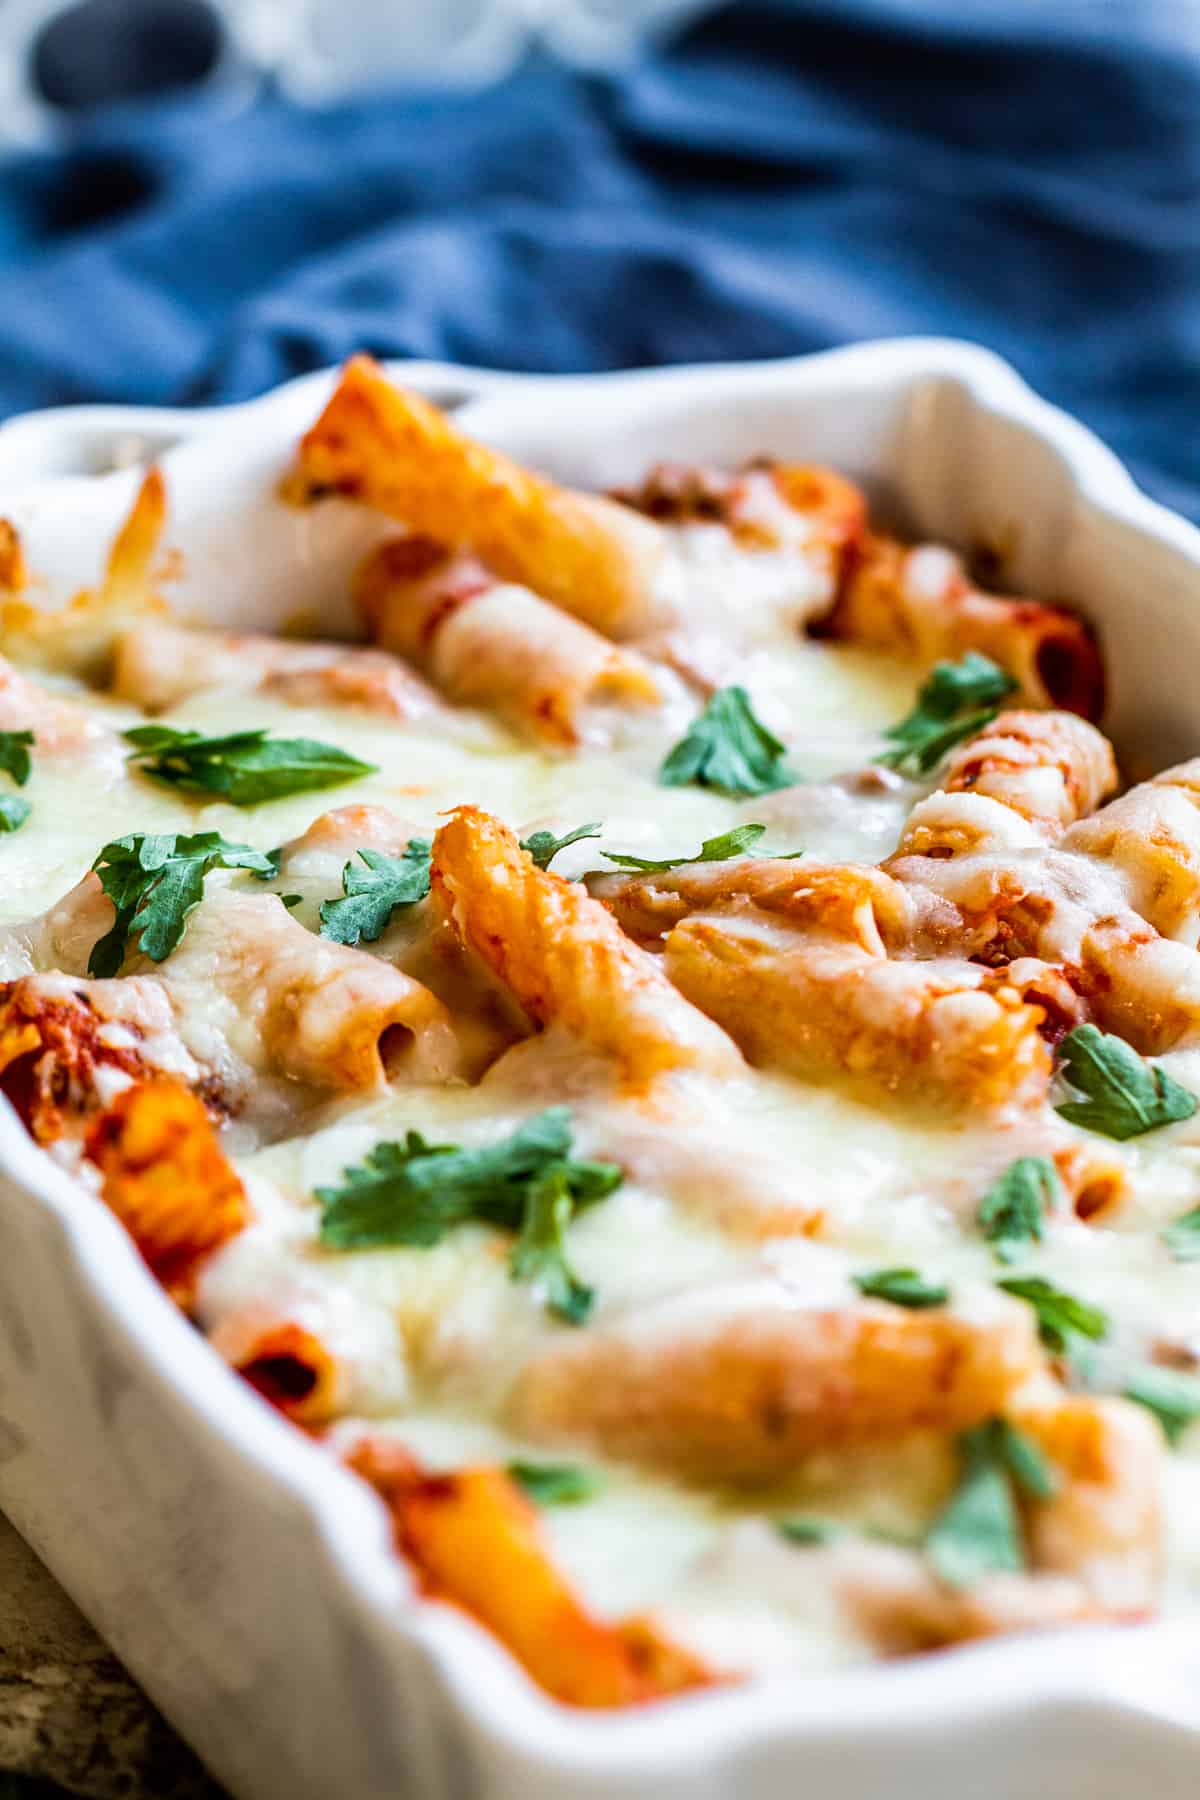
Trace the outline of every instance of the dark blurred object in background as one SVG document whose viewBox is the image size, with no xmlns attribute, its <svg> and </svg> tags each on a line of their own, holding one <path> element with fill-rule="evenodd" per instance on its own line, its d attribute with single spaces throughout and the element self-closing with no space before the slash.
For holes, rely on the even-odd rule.
<svg viewBox="0 0 1200 1800">
<path fill-rule="evenodd" d="M 540 52 L 490 86 L 361 93 L 321 108 L 301 108 L 269 82 L 232 100 L 237 55 L 173 98 L 81 114 L 54 148 L 12 157 L 0 172 L 0 409 L 92 398 L 238 399 L 355 349 L 549 370 L 787 354 L 878 334 L 948 332 L 986 342 L 1109 439 L 1150 489 L 1200 517 L 1200 472 L 1191 443 L 1200 406 L 1200 2 L 1190 0 L 748 0 L 693 16 L 636 62 L 590 74 L 552 63 L 544 46 L 583 44 L 606 10 L 625 28 L 624 0 L 543 0 Z M 420 0 L 313 0 L 360 74 L 392 70 L 406 20 L 428 31 L 455 11 Z M 533 18 L 532 0 L 457 0 L 476 35 L 495 19 Z M 177 79 L 203 63 L 205 28 L 192 25 L 157 66 Z M 262 0 L 217 9 L 262 32 Z M 83 72 L 55 72 L 58 94 L 85 92 Z M 648 0 L 659 21 L 680 16 L 678 0 Z M 392 32 L 374 40 L 360 22 L 387 16 Z M 126 94 L 154 70 L 125 70 Z M 280 48 L 280 80 L 296 74 Z"/>
<path fill-rule="evenodd" d="M 496 81 L 532 50 L 584 67 L 609 67 L 625 59 L 649 37 L 703 9 L 711 0 L 0 0 L 0 143 L 52 142 L 79 111 L 205 84 L 227 103 L 245 103 L 257 85 L 270 82 L 294 99 L 326 102 L 365 88 L 402 84 L 472 87 Z"/>
<path fill-rule="evenodd" d="M 35 92 L 51 106 L 73 112 L 161 94 L 202 82 L 216 73 L 226 41 L 221 19 L 207 0 L 77 0 L 51 16 L 35 33 L 30 50 L 30 80 Z"/>
</svg>

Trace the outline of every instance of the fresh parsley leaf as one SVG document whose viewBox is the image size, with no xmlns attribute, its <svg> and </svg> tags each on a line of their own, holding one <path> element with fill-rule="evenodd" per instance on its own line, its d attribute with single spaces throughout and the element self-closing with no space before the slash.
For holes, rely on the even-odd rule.
<svg viewBox="0 0 1200 1800">
<path fill-rule="evenodd" d="M 132 834 L 104 845 L 92 866 L 117 912 L 112 929 L 94 944 L 89 959 L 88 974 L 105 978 L 119 973 L 132 935 L 139 934 L 141 951 L 156 963 L 164 960 L 181 940 L 188 914 L 203 897 L 204 882 L 211 871 L 219 867 L 247 869 L 260 874 L 269 859 L 250 846 L 227 842 L 216 831 L 189 835 L 172 834 Z"/>
<path fill-rule="evenodd" d="M 1152 1412 L 1158 1420 L 1170 1445 L 1175 1446 L 1185 1431 L 1200 1415 L 1200 1380 L 1182 1371 L 1167 1369 L 1145 1361 L 1136 1361 L 1126 1366 L 1120 1392 L 1124 1397 L 1141 1405 Z"/>
<path fill-rule="evenodd" d="M 1144 1407 L 1155 1415 L 1171 1447 L 1177 1443 L 1185 1430 L 1200 1416 L 1200 1379 L 1186 1372 L 1167 1368 L 1110 1347 L 1078 1344 L 1074 1349 L 1071 1360 L 1073 1374 L 1088 1391 L 1119 1395 Z"/>
<path fill-rule="evenodd" d="M 912 774 L 927 774 L 957 743 L 988 725 L 997 715 L 998 703 L 1018 686 L 1013 677 L 985 656 L 970 650 L 958 663 L 939 662 L 919 691 L 916 707 L 902 720 L 884 734 L 893 746 L 877 759 L 885 765 Z"/>
<path fill-rule="evenodd" d="M 30 776 L 32 765 L 30 749 L 35 744 L 35 734 L 30 730 L 0 731 L 0 771 L 10 774 L 18 786 L 25 786 Z"/>
<path fill-rule="evenodd" d="M 575 842 L 600 836 L 602 831 L 601 821 L 592 821 L 580 826 L 558 838 L 548 830 L 535 831 L 529 838 L 520 841 L 520 847 L 529 854 L 537 867 L 546 870 L 557 853 Z"/>
<path fill-rule="evenodd" d="M 1008 1469 L 992 1450 L 990 1428 L 985 1425 L 958 1438 L 958 1447 L 963 1466 L 959 1487 L 933 1524 L 925 1542 L 926 1553 L 938 1575 L 953 1587 L 966 1587 L 994 1572 L 1020 1572 L 1025 1566 L 1019 1519 Z"/>
<path fill-rule="evenodd" d="M 1162 1234 L 1163 1240 L 1177 1261 L 1190 1261 L 1200 1259 L 1200 1206 L 1197 1206 L 1167 1227 Z"/>
<path fill-rule="evenodd" d="M 208 738 L 199 732 L 149 724 L 126 731 L 123 736 L 135 746 L 129 761 L 147 776 L 188 793 L 217 794 L 235 805 L 248 806 L 298 793 L 331 787 L 376 771 L 375 767 L 334 746 L 306 738 L 271 738 L 266 729 L 250 729 Z"/>
<path fill-rule="evenodd" d="M 1025 1561 L 1015 1489 L 1043 1501 L 1057 1492 L 1057 1476 L 1038 1445 L 1006 1420 L 994 1418 L 961 1435 L 955 1442 L 961 1461 L 961 1478 L 956 1492 L 934 1522 L 925 1542 L 925 1550 L 939 1576 L 951 1585 L 965 1588 L 990 1573 L 1022 1571 Z"/>
<path fill-rule="evenodd" d="M 254 871 L 255 878 L 265 882 L 279 877 L 281 861 L 284 845 L 279 845 L 269 851 L 264 852 L 264 869 Z"/>
<path fill-rule="evenodd" d="M 0 833 L 10 833 L 16 831 L 26 822 L 32 811 L 31 803 L 20 795 L 4 794 L 0 796 Z"/>
<path fill-rule="evenodd" d="M 519 1234 L 509 1264 L 514 1279 L 542 1283 L 550 1309 L 573 1323 L 581 1323 L 591 1305 L 592 1294 L 572 1275 L 565 1257 L 564 1233 L 575 1212 L 606 1197 L 624 1180 L 617 1164 L 571 1158 L 570 1109 L 556 1105 L 533 1117 L 496 1144 L 470 1150 L 451 1145 L 429 1145 L 419 1132 L 409 1131 L 403 1144 L 387 1141 L 376 1146 L 362 1164 L 344 1171 L 342 1186 L 317 1189 L 322 1206 L 321 1243 L 340 1250 L 399 1245 L 432 1247 L 458 1224 L 475 1221 Z"/>
<path fill-rule="evenodd" d="M 998 708 L 985 708 L 942 723 L 929 723 L 920 733 L 911 723 L 913 715 L 902 724 L 911 727 L 900 742 L 903 726 L 894 727 L 884 735 L 895 743 L 895 747 L 880 754 L 877 760 L 884 765 L 911 775 L 927 774 L 939 764 L 957 744 L 979 733 L 998 717 Z"/>
<path fill-rule="evenodd" d="M 1042 1241 L 1044 1216 L 1053 1208 L 1062 1190 L 1055 1164 L 1045 1157 L 1024 1156 L 1013 1161 L 990 1187 L 978 1205 L 977 1218 L 984 1235 L 992 1243 L 997 1259 L 1012 1262 L 1029 1243 Z"/>
<path fill-rule="evenodd" d="M 507 1464 L 507 1472 L 538 1506 L 571 1505 L 587 1501 L 600 1492 L 604 1485 L 603 1479 L 597 1472 L 566 1464 L 544 1464 L 517 1459 Z"/>
<path fill-rule="evenodd" d="M 1007 1420 L 997 1419 L 992 1422 L 993 1432 L 1001 1454 L 1018 1488 L 1029 1498 L 1045 1501 L 1054 1497 L 1059 1490 L 1060 1482 L 1057 1472 L 1037 1441 Z"/>
<path fill-rule="evenodd" d="M 23 786 L 29 779 L 32 765 L 30 750 L 35 741 L 34 733 L 29 730 L 15 731 L 0 731 L 0 771 L 10 774 L 18 786 Z M 11 794 L 0 794 L 0 833 L 16 832 L 27 820 L 32 810 L 30 802 L 22 797 Z"/>
<path fill-rule="evenodd" d="M 965 709 L 997 704 L 1016 689 L 1018 684 L 1011 674 L 985 655 L 974 650 L 966 652 L 958 662 L 943 661 L 936 664 L 919 692 L 919 708 L 929 717 L 946 720 Z"/>
<path fill-rule="evenodd" d="M 764 825 L 753 823 L 736 827 L 725 833 L 702 842 L 699 853 L 691 856 L 683 855 L 661 859 L 649 859 L 626 853 L 602 852 L 606 859 L 624 868 L 644 873 L 658 873 L 689 865 L 721 862 L 748 852 L 768 829 Z M 798 851 L 775 853 L 771 859 L 786 860 L 803 855 Z"/>
<path fill-rule="evenodd" d="M 1060 1048 L 1063 1074 L 1087 1098 L 1064 1102 L 1054 1109 L 1068 1121 L 1122 1141 L 1194 1115 L 1198 1098 L 1159 1068 L 1150 1066 L 1123 1040 L 1086 1023 L 1075 1028 L 1063 1038 Z"/>
<path fill-rule="evenodd" d="M 565 1234 L 576 1207 L 566 1166 L 558 1163 L 530 1180 L 521 1230 L 509 1260 L 513 1280 L 541 1284 L 549 1310 L 573 1325 L 583 1325 L 594 1305 L 594 1290 L 578 1280 L 567 1261 Z"/>
<path fill-rule="evenodd" d="M 413 838 L 399 859 L 365 847 L 356 853 L 366 866 L 365 871 L 348 860 L 342 872 L 343 898 L 321 902 L 319 935 L 341 944 L 354 945 L 361 940 L 372 942 L 380 938 L 396 907 L 413 905 L 430 892 L 431 840 Z"/>
<path fill-rule="evenodd" d="M 793 1516 L 775 1521 L 775 1528 L 778 1534 L 789 1543 L 804 1547 L 824 1546 L 843 1538 L 847 1533 L 847 1528 L 835 1521 L 813 1516 Z"/>
<path fill-rule="evenodd" d="M 714 789 L 729 795 L 758 795 L 794 784 L 795 778 L 785 765 L 786 747 L 756 716 L 745 688 L 734 685 L 717 691 L 677 745 L 669 753 L 658 772 L 661 784 L 670 786 L 695 785 Z"/>
<path fill-rule="evenodd" d="M 661 859 L 646 859 L 633 854 L 602 852 L 605 858 L 623 868 L 643 872 L 661 872 L 683 866 L 724 861 L 748 851 L 767 830 L 763 824 L 752 823 L 737 827 L 719 836 L 703 841 L 699 852 L 691 856 L 683 855 Z"/>
<path fill-rule="evenodd" d="M 344 1169 L 341 1186 L 315 1189 L 322 1206 L 320 1241 L 327 1248 L 344 1250 L 400 1245 L 427 1247 L 439 1243 L 450 1228 L 471 1216 L 471 1195 L 464 1196 L 453 1177 L 461 1163 L 452 1160 L 447 1183 L 440 1182 L 440 1158 L 461 1159 L 464 1153 L 454 1145 L 429 1143 L 420 1132 L 409 1129 L 403 1143 L 383 1140 L 368 1152 L 362 1164 Z"/>
<path fill-rule="evenodd" d="M 1040 1338 L 1046 1346 L 1057 1353 L 1069 1352 L 1076 1337 L 1099 1339 L 1106 1335 L 1109 1323 L 1108 1316 L 1103 1310 L 1057 1288 L 1044 1278 L 1035 1276 L 1018 1276 L 1001 1279 L 997 1285 L 1004 1291 L 1028 1302 L 1035 1310 Z"/>
<path fill-rule="evenodd" d="M 852 1277 L 855 1287 L 865 1296 L 879 1299 L 914 1310 L 928 1309 L 944 1305 L 949 1300 L 950 1290 L 945 1284 L 927 1282 L 915 1269 L 908 1267 L 890 1267 L 876 1270 Z"/>
</svg>

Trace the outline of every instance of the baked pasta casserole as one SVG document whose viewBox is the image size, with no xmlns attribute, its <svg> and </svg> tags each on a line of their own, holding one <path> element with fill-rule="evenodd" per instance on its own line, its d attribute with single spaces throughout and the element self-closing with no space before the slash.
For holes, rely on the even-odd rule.
<svg viewBox="0 0 1200 1800">
<path fill-rule="evenodd" d="M 572 490 L 512 462 L 357 357 L 282 474 L 278 505 L 309 508 L 312 539 L 347 504 L 375 520 L 352 590 L 360 640 L 221 634 L 171 612 L 170 492 L 152 468 L 93 588 L 51 611 L 11 526 L 0 527 L 1 1088 L 29 1135 L 121 1223 L 151 1273 L 232 1371 L 379 1497 L 417 1594 L 471 1614 L 556 1701 L 608 1708 L 768 1675 L 798 1675 L 1010 1632 L 1194 1608 L 1200 1581 L 1200 761 L 1122 776 L 1103 732 L 1104 648 L 1073 610 L 984 588 L 956 553 L 882 532 L 857 487 L 828 469 L 760 460 L 736 470 L 661 464 L 609 496 Z"/>
</svg>

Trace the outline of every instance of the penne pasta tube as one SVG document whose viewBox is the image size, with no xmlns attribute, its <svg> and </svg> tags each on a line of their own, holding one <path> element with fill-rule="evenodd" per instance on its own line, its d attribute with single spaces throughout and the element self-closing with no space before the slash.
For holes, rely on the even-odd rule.
<svg viewBox="0 0 1200 1800">
<path fill-rule="evenodd" d="M 788 464 L 762 458 L 735 472 L 680 462 L 657 463 L 639 485 L 614 491 L 613 497 L 659 522 L 675 526 L 715 524 L 730 532 L 740 546 L 750 550 L 788 548 L 827 554 L 834 575 L 848 552 L 866 530 L 867 504 L 862 490 L 834 471 L 818 465 Z"/>
<path fill-rule="evenodd" d="M 1108 916 L 1089 922 L 1081 941 L 1076 977 L 1097 1023 L 1104 1029 L 1118 1033 L 1142 1054 L 1158 1054 L 1200 1042 L 1200 954 L 1193 947 L 1161 938 L 1133 914 Z"/>
<path fill-rule="evenodd" d="M 554 743 L 570 745 L 597 733 L 587 723 L 602 707 L 651 707 L 662 699 L 649 664 L 521 586 L 498 582 L 472 558 L 429 550 L 438 559 L 422 570 L 418 540 L 405 539 L 383 544 L 370 554 L 355 577 L 355 601 L 373 640 L 416 663 L 451 701 L 493 708 L 512 723 Z"/>
<path fill-rule="evenodd" d="M 467 547 L 503 579 L 524 585 L 608 636 L 624 638 L 641 635 L 656 619 L 655 578 L 663 551 L 662 534 L 650 521 L 610 500 L 564 488 L 460 433 L 446 416 L 420 396 L 394 386 L 370 358 L 357 356 L 344 366 L 339 383 L 320 418 L 300 442 L 299 477 L 308 494 L 333 490 L 358 500 L 441 544 Z"/>
<path fill-rule="evenodd" d="M 1035 706 L 1060 708 L 1092 720 L 1100 716 L 1104 700 L 1103 666 L 1093 634 L 1083 620 L 1065 608 L 1032 600 L 987 594 L 971 585 L 959 556 L 939 546 L 925 545 L 910 548 L 893 539 L 868 535 L 861 541 L 830 613 L 812 628 L 818 634 L 909 654 L 926 666 L 942 659 L 956 659 L 971 649 L 988 655 L 1015 677 L 1023 700 Z"/>
<path fill-rule="evenodd" d="M 273 895 L 240 893 L 227 888 L 195 908 L 184 939 L 163 967 L 163 980 L 185 1016 L 199 1010 L 187 1000 L 200 991 L 219 1000 L 222 1031 L 230 1047 L 252 1067 L 266 1067 L 293 1080 L 325 1088 L 369 1088 L 387 1081 L 443 1081 L 463 1073 L 462 1058 L 449 1012 L 429 989 L 373 955 L 314 935 L 293 919 Z"/>
<path fill-rule="evenodd" d="M 944 861 L 996 852 L 1015 857 L 1017 853 L 1043 849 L 1045 841 L 1039 828 L 1001 801 L 980 793 L 940 789 L 918 801 L 905 820 L 897 850 L 884 866 L 902 879 L 922 880 L 924 872 L 915 862 L 907 869 L 901 859 L 920 859 Z"/>
<path fill-rule="evenodd" d="M 926 1558 L 916 1551 L 868 1541 L 834 1545 L 829 1552 L 832 1583 L 840 1603 L 856 1627 L 867 1635 L 881 1655 L 892 1657 L 934 1650 L 1007 1633 L 1051 1629 L 1077 1623 L 1098 1622 L 1108 1616 L 1080 1580 L 1046 1573 L 995 1573 L 965 1588 L 953 1588 L 939 1579 Z"/>
<path fill-rule="evenodd" d="M 579 886 L 538 868 L 506 825 L 478 809 L 460 806 L 438 832 L 433 849 L 433 886 L 462 942 L 477 955 L 537 1027 L 557 1023 L 591 1047 L 613 1058 L 629 1081 L 642 1085 L 668 1070 L 696 1067 L 729 1074 L 742 1065 L 732 1042 L 670 985 L 656 960 L 628 940 L 605 908 Z"/>
<path fill-rule="evenodd" d="M 1015 1406 L 1014 1421 L 1040 1446 L 1059 1479 L 1055 1495 L 1030 1505 L 1027 1523 L 1031 1557 L 1035 1568 L 1076 1577 L 1107 1616 L 1138 1616 L 1151 1608 L 1158 1590 L 1163 1550 L 1162 1491 L 1165 1457 L 1161 1430 L 1147 1411 L 1129 1401 L 1085 1395 L 1050 1395 L 1035 1403 Z"/>
<path fill-rule="evenodd" d="M 889 860 L 890 872 L 915 891 L 934 893 L 959 921 L 951 937 L 959 952 L 989 965 L 996 979 L 1018 983 L 1015 972 L 1026 958 L 1058 969 L 1097 1024 L 1122 1036 L 1142 1053 L 1158 1053 L 1196 1041 L 1200 1026 L 1200 950 L 1163 935 L 1123 903 L 1121 875 L 1098 860 L 1059 849 L 1046 853 L 969 854 L 965 843 L 963 854 L 942 859 L 929 855 L 900 855 Z M 1043 974 L 1031 984 L 1040 1003 L 1047 990 Z M 1062 1007 L 1052 1004 L 1047 1009 L 1051 1020 Z"/>
<path fill-rule="evenodd" d="M 925 1557 L 906 1549 L 850 1538 L 827 1551 L 830 1583 L 853 1621 L 885 1655 L 904 1654 L 1012 1631 L 1049 1628 L 1077 1621 L 1137 1619 L 1152 1611 L 1158 1594 L 1162 1548 L 1161 1491 L 1165 1471 L 1161 1434 L 1147 1413 L 1125 1401 L 1065 1394 L 1051 1383 L 1037 1382 L 1032 1403 L 1019 1396 L 1009 1417 L 1044 1453 L 1055 1490 L 1045 1498 L 1023 1497 L 1020 1502 L 1028 1570 L 987 1574 L 968 1586 L 956 1587 L 939 1579 Z"/>
<path fill-rule="evenodd" d="M 1091 1141 L 1078 1141 L 1056 1151 L 1053 1159 L 1068 1200 L 1076 1216 L 1086 1222 L 1096 1221 L 1108 1223 L 1127 1197 L 1130 1189 L 1129 1169 L 1117 1153 Z"/>
<path fill-rule="evenodd" d="M 178 1081 L 161 1076 L 127 1087 L 91 1125 L 83 1151 L 100 1175 L 102 1198 L 127 1231 L 153 1274 L 180 1305 L 188 1304 L 197 1270 L 206 1258 L 244 1228 L 250 1215 L 241 1180 L 224 1156 L 202 1102 Z"/>
<path fill-rule="evenodd" d="M 646 944 L 659 944 L 675 926 L 693 913 L 772 914 L 796 927 L 837 936 L 877 956 L 910 943 L 921 919 L 923 896 L 871 865 L 806 863 L 799 860 L 745 858 L 707 865 L 689 866 L 646 875 L 602 875 L 589 883 L 628 934 Z"/>
<path fill-rule="evenodd" d="M 317 1087 L 350 1090 L 395 1081 L 442 1081 L 467 1075 L 472 1053 L 461 1044 L 447 1007 L 425 984 L 377 957 L 315 935 L 293 920 L 274 895 L 223 889 L 211 893 L 191 914 L 182 943 L 159 965 L 135 952 L 130 974 L 106 981 L 60 975 L 28 976 L 0 986 L 0 1085 L 40 1142 L 60 1136 L 110 1098 L 117 1087 L 161 1069 L 230 1108 L 242 1106 L 257 1076 L 272 1076 Z M 87 938 L 112 926 L 113 908 L 91 876 L 75 891 L 86 901 Z"/>
<path fill-rule="evenodd" d="M 399 721 L 418 719 L 438 710 L 438 699 L 418 675 L 391 654 L 335 643 L 288 641 L 264 635 L 222 633 L 192 629 L 154 618 L 123 632 L 116 642 L 111 692 L 151 713 L 165 712 L 196 693 L 215 688 L 259 691 L 298 706 L 346 705 Z"/>
<path fill-rule="evenodd" d="M 751 1062 L 777 1067 L 815 1081 L 848 1075 L 890 1092 L 955 1108 L 989 1109 L 1010 1103 L 1033 1104 L 1047 1091 L 1051 1061 L 1039 1032 L 1046 1015 L 1040 1005 L 1026 1000 L 1005 975 L 953 956 L 920 961 L 893 959 L 849 942 L 810 940 L 751 917 L 729 918 L 719 915 L 694 915 L 675 927 L 666 940 L 665 967 L 678 989 L 729 1032 Z"/>
<path fill-rule="evenodd" d="M 1162 935 L 1194 947 L 1200 944 L 1200 757 L 1167 770 L 1134 788 L 1090 817 L 1078 821 L 1062 838 L 1062 849 L 1101 862 L 1118 876 L 1130 906 Z"/>
<path fill-rule="evenodd" d="M 209 1337 L 210 1344 L 263 1398 L 298 1425 L 309 1427 L 327 1424 L 337 1416 L 343 1405 L 344 1379 L 336 1357 L 314 1333 L 293 1320 L 284 1319 L 265 1324 L 251 1324 L 243 1317 L 219 1324 Z"/>
<path fill-rule="evenodd" d="M 379 938 L 371 942 L 369 951 L 433 992 L 452 1016 L 464 1078 L 474 1080 L 522 1034 L 522 1021 L 475 954 L 464 946 L 435 899 L 429 897 L 397 908 Z M 343 883 L 344 870 L 362 868 L 361 852 L 378 851 L 391 858 L 402 858 L 416 839 L 427 848 L 428 842 L 410 824 L 385 808 L 362 804 L 338 808 L 319 816 L 301 836 L 282 847 L 279 872 L 289 885 L 296 884 L 310 899 L 329 900 Z"/>
<path fill-rule="evenodd" d="M 942 782 L 945 791 L 972 793 L 998 801 L 1038 827 L 1048 839 L 1092 811 L 1115 790 L 1118 773 L 1109 741 L 1083 718 L 1067 712 L 1008 711 L 951 751 Z"/>
<path fill-rule="evenodd" d="M 146 978 L 94 981 L 50 974 L 28 976 L 0 985 L 0 1087 L 36 1141 L 43 1144 L 80 1133 L 90 1120 L 133 1082 L 146 1082 L 157 1074 L 171 1075 L 191 1088 L 201 1086 L 205 1075 L 182 1042 L 168 996 L 159 982 Z"/>
<path fill-rule="evenodd" d="M 457 1605 L 493 1633 L 544 1690 L 564 1704 L 600 1709 L 646 1701 L 713 1683 L 715 1676 L 695 1657 L 671 1643 L 645 1618 L 612 1625 L 592 1617 L 555 1565 L 546 1546 L 536 1511 L 508 1476 L 498 1469 L 474 1468 L 443 1474 L 426 1474 L 401 1447 L 384 1439 L 366 1439 L 347 1458 L 350 1468 L 374 1486 L 390 1511 L 397 1543 L 428 1595 Z"/>
<path fill-rule="evenodd" d="M 701 1290 L 555 1345 L 524 1368 L 510 1401 L 515 1428 L 542 1442 L 591 1444 L 604 1454 L 707 1480 L 766 1480 L 786 1475 L 807 1457 L 844 1447 L 895 1441 L 917 1430 L 960 1431 L 1004 1409 L 1012 1395 L 1043 1366 L 1029 1307 L 989 1293 L 973 1314 L 947 1308 L 913 1311 L 879 1301 L 807 1306 L 781 1287 L 757 1280 L 729 1290 Z"/>
</svg>

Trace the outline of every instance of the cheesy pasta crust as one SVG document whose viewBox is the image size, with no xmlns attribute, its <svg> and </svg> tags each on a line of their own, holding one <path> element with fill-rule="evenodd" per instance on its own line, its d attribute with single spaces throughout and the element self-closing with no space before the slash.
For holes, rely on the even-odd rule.
<svg viewBox="0 0 1200 1800">
<path fill-rule="evenodd" d="M 1200 1605 L 1200 1154 L 1200 757 L 1126 789 L 1101 726 L 1105 666 L 1084 607 L 985 591 L 951 549 L 903 544 L 875 528 L 862 492 L 834 470 L 762 457 L 734 470 L 660 462 L 603 496 L 518 465 L 356 357 L 280 475 L 279 505 L 308 505 L 317 557 L 328 498 L 376 513 L 381 528 L 350 595 L 365 643 L 221 633 L 170 615 L 171 493 L 151 470 L 93 588 L 48 611 L 11 525 L 0 530 L 0 859 L 0 1090 L 24 1129 L 121 1223 L 150 1274 L 258 1398 L 373 1489 L 420 1595 L 473 1616 L 557 1702 L 605 1709 L 771 1674 L 790 1676 L 1066 1623 L 1141 1618 Z"/>
</svg>

